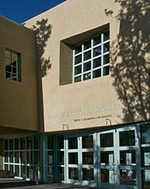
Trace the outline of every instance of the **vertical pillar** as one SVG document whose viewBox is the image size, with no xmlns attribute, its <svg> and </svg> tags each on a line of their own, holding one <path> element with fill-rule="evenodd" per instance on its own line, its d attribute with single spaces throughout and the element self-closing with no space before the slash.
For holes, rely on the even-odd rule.
<svg viewBox="0 0 150 189">
<path fill-rule="evenodd" d="M 3 170 L 3 139 L 0 139 L 0 170 Z"/>
<path fill-rule="evenodd" d="M 140 129 L 140 125 L 138 125 L 135 127 L 135 131 L 136 145 L 136 166 L 137 164 L 136 169 L 137 174 L 136 176 L 137 184 L 137 188 L 142 188 L 142 180 L 141 169 L 142 171 L 141 166 L 141 136 Z"/>
<path fill-rule="evenodd" d="M 47 150 L 47 135 L 43 133 L 43 134 L 40 135 L 40 165 L 41 179 L 42 183 L 47 183 L 48 181 L 48 165 L 47 167 L 48 162 L 47 157 L 48 157 Z"/>
</svg>

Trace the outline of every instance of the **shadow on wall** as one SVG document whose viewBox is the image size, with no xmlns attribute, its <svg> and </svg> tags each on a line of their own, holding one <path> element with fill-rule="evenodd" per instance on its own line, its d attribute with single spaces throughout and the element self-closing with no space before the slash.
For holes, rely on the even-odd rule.
<svg viewBox="0 0 150 189">
<path fill-rule="evenodd" d="M 112 50 L 111 59 L 112 63 L 110 67 L 113 79 L 113 84 L 118 94 L 118 99 L 123 102 L 123 112 L 124 116 L 123 121 L 128 122 L 133 122 L 139 120 L 150 120 L 150 66 L 149 68 L 150 62 L 150 0 L 115 0 L 115 3 L 120 3 L 121 7 L 119 14 L 114 18 L 120 21 L 120 28 L 118 36 L 116 41 L 113 41 L 111 49 Z M 105 9 L 106 16 L 112 16 L 113 12 L 109 10 Z"/>
<path fill-rule="evenodd" d="M 34 24 L 33 27 L 34 32 L 35 30 L 36 35 L 37 47 L 37 51 L 38 63 L 40 63 L 41 67 L 41 75 L 42 77 L 46 76 L 48 71 L 51 67 L 50 57 L 46 58 L 44 56 L 45 49 L 47 45 L 47 42 L 51 35 L 52 26 L 49 24 L 48 23 L 48 19 L 42 19 L 41 21 L 37 21 L 35 26 Z"/>
</svg>

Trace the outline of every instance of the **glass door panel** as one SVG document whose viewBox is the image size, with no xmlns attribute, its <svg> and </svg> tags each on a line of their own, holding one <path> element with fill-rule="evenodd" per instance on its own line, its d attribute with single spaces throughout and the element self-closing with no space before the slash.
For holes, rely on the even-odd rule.
<svg viewBox="0 0 150 189">
<path fill-rule="evenodd" d="M 118 178 L 120 186 L 121 187 L 136 188 L 137 182 L 136 183 L 137 178 L 136 163 L 137 162 L 136 155 L 136 137 L 135 128 L 133 127 L 131 128 L 126 128 L 118 129 L 116 135 L 117 133 L 118 145 L 120 145 L 116 148 L 118 148 Z"/>
<path fill-rule="evenodd" d="M 68 138 L 67 142 L 68 141 L 67 145 L 68 143 L 67 147 L 68 145 L 67 154 L 67 163 L 68 171 L 67 169 L 68 175 L 67 182 L 70 183 L 77 182 L 79 179 L 79 171 L 78 156 L 79 158 L 78 151 L 78 138 L 76 137 L 68 137 Z"/>
<path fill-rule="evenodd" d="M 112 151 L 102 151 L 100 156 L 101 158 L 101 165 L 113 165 L 114 163 L 114 152 Z"/>
<path fill-rule="evenodd" d="M 143 187 L 143 189 L 150 189 L 150 170 L 143 170 L 142 173 Z"/>
<path fill-rule="evenodd" d="M 107 185 L 110 184 L 114 184 L 115 182 L 114 172 L 113 169 L 108 168 L 110 169 L 102 168 L 101 171 L 101 182 L 107 184 Z"/>
<path fill-rule="evenodd" d="M 73 168 L 69 167 L 69 179 L 71 179 L 75 180 L 73 179 L 78 180 L 79 179 L 78 174 L 78 168 Z"/>
<path fill-rule="evenodd" d="M 114 146 L 113 143 L 113 133 L 103 133 L 105 134 L 100 134 L 100 147 L 113 147 Z"/>
<path fill-rule="evenodd" d="M 94 168 L 82 168 L 82 176 L 83 174 L 82 179 L 85 181 L 93 181 L 94 179 Z"/>
<path fill-rule="evenodd" d="M 141 149 L 142 157 L 142 181 L 143 189 L 150 189 L 150 125 L 149 123 L 147 124 L 141 125 L 141 135 L 142 151 Z"/>
<path fill-rule="evenodd" d="M 135 165 L 136 163 L 136 157 L 135 150 L 121 150 L 120 153 L 120 165 Z"/>
<path fill-rule="evenodd" d="M 94 183 L 94 161 L 93 142 L 93 135 L 83 135 L 85 136 L 72 137 L 68 137 L 67 140 L 67 182 L 70 183 L 86 184 L 86 185 L 90 184 L 90 185 Z"/>
<path fill-rule="evenodd" d="M 127 185 L 136 186 L 136 170 L 133 170 L 129 168 L 124 168 L 126 169 L 120 169 L 120 184 L 123 185 Z"/>
<path fill-rule="evenodd" d="M 115 138 L 114 137 L 115 133 L 113 129 L 112 131 L 100 133 L 99 138 L 100 136 L 100 146 L 99 150 L 100 156 L 100 181 L 101 187 L 108 187 L 108 188 L 114 184 L 116 179 L 115 176 L 115 151 L 114 153 L 115 149 L 114 147 L 115 141 L 114 142 Z"/>
<path fill-rule="evenodd" d="M 111 131 L 107 131 L 105 132 L 99 133 L 99 156 L 100 158 L 99 163 L 100 177 L 99 184 L 100 182 L 100 187 L 113 188 L 117 189 L 126 188 L 132 189 L 136 188 L 137 183 L 136 182 L 137 177 L 136 166 L 136 146 L 135 133 L 135 129 L 133 128 L 125 128 L 127 129 L 121 128 L 123 129 L 115 129 Z"/>
</svg>

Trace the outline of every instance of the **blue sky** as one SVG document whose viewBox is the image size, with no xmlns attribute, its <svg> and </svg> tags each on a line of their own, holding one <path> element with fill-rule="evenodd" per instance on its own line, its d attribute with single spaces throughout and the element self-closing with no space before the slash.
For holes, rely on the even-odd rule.
<svg viewBox="0 0 150 189">
<path fill-rule="evenodd" d="M 65 1 L 63 0 L 0 0 L 0 16 L 3 16 L 18 23 L 21 23 L 49 9 Z"/>
</svg>

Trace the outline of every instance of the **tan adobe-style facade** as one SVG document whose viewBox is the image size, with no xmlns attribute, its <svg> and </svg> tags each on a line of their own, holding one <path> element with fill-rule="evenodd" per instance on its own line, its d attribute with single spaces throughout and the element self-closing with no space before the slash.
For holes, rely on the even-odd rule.
<svg viewBox="0 0 150 189">
<path fill-rule="evenodd" d="M 0 120 L 0 124 L 4 129 L 4 134 L 7 130 L 5 132 L 5 127 L 9 129 L 27 129 L 33 131 L 38 130 L 38 119 L 37 110 L 38 106 L 37 101 L 37 79 L 36 56 L 36 45 L 35 36 L 34 32 L 24 27 L 7 20 L 1 17 L 0 20 L 1 25 L 0 36 L 0 42 L 1 40 L 0 49 L 1 47 L 0 56 L 1 67 L 0 72 L 1 72 L 0 77 L 1 84 L 0 93 L 0 101 L 1 107 Z M 7 63 L 6 56 L 6 49 L 8 53 L 12 49 L 15 57 L 16 52 L 21 54 L 21 64 L 20 81 L 16 82 L 15 80 L 10 81 L 9 79 L 6 79 L 6 72 L 5 67 Z"/>
<path fill-rule="evenodd" d="M 0 58 L 1 62 L 0 77 L 1 86 L 0 91 L 0 99 L 1 109 L 0 118 L 1 162 L 0 167 L 15 177 L 34 181 L 38 177 L 41 182 L 60 182 L 109 188 L 146 189 L 150 188 L 150 141 L 149 137 L 150 131 L 150 75 L 149 62 L 150 58 L 148 13 L 150 6 L 148 2 L 137 0 L 118 1 L 107 0 L 103 2 L 99 0 L 67 0 L 61 4 L 31 19 L 20 25 L 0 17 L 1 28 L 0 33 Z"/>
</svg>

